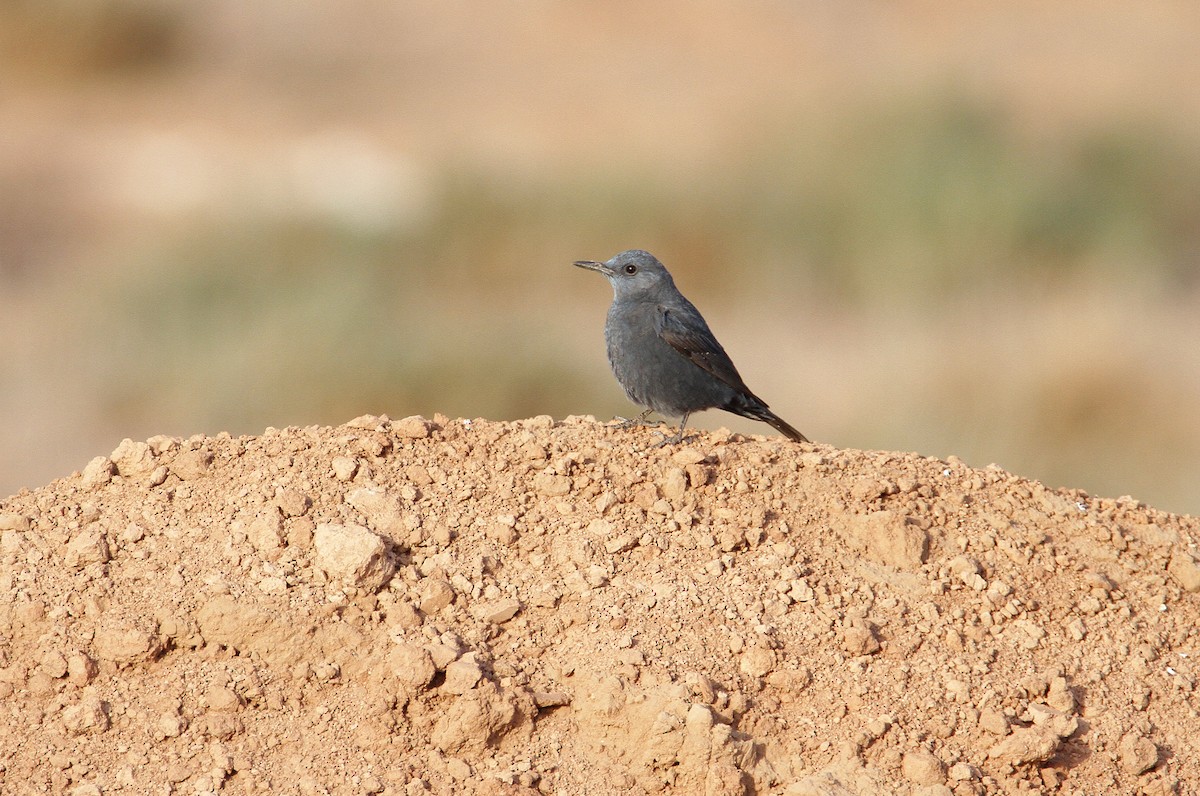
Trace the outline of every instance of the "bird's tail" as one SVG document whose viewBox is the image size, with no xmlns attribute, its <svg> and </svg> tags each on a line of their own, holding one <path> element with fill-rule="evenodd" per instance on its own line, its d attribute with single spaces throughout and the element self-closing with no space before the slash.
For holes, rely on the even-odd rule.
<svg viewBox="0 0 1200 796">
<path fill-rule="evenodd" d="M 800 432 L 768 409 L 760 419 L 769 424 L 793 441 L 802 442 L 809 442 L 809 440 Z"/>
<path fill-rule="evenodd" d="M 799 442 L 811 442 L 804 435 L 769 409 L 764 402 L 751 400 L 737 403 L 725 408 L 729 411 L 751 419 L 758 420 L 769 424 L 791 440 Z"/>
</svg>

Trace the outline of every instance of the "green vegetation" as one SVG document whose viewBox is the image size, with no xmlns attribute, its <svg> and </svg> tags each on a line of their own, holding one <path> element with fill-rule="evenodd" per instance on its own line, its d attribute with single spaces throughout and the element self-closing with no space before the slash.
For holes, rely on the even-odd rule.
<svg viewBox="0 0 1200 796">
<path fill-rule="evenodd" d="M 1106 458 L 1090 429 L 1136 426 L 1139 392 L 1186 396 L 1190 387 L 1141 367 L 1139 349 L 1087 351 L 1087 319 L 1070 328 L 1005 326 L 988 339 L 976 326 L 981 312 L 994 320 L 1052 296 L 1102 287 L 1114 301 L 1133 295 L 1165 306 L 1197 282 L 1196 252 L 1200 252 L 1200 155 L 1154 131 L 1107 130 L 1059 141 L 1022 139 L 997 116 L 962 101 L 948 100 L 858 115 L 835 126 L 769 135 L 752 151 L 681 181 L 644 173 L 542 175 L 516 180 L 466 168 L 439 175 L 422 223 L 379 230 L 334 217 L 279 217 L 232 205 L 228 216 L 200 221 L 169 239 L 148 240 L 133 267 L 114 267 L 99 284 L 95 310 L 123 319 L 91 359 L 111 415 L 128 424 L 150 417 L 191 430 L 254 432 L 267 425 L 338 422 L 366 411 L 504 417 L 629 411 L 604 367 L 599 332 L 608 291 L 567 267 L 576 257 L 604 257 L 633 244 L 661 252 L 705 307 L 766 304 L 790 340 L 800 332 L 782 307 L 856 323 L 877 340 L 909 327 L 916 343 L 891 355 L 900 381 L 922 366 L 925 383 L 905 386 L 880 411 L 878 386 L 860 390 L 845 373 L 828 373 L 804 394 L 843 390 L 849 424 L 838 444 L 922 449 L 926 453 L 988 456 L 1020 470 L 1019 451 L 1052 444 L 1063 456 L 1042 453 L 1035 475 L 1074 484 L 1080 467 Z M 1051 352 L 1031 362 L 1018 387 L 996 389 L 1000 361 L 1013 365 L 1013 347 L 1045 344 Z M 1127 473 L 1110 478 L 1098 463 L 1088 487 L 1130 492 Z M 1045 380 L 1089 391 L 1086 406 L 1070 391 L 1038 389 Z M 948 355 L 937 340 L 958 335 L 959 352 Z M 869 368 L 869 351 L 851 355 Z"/>
</svg>

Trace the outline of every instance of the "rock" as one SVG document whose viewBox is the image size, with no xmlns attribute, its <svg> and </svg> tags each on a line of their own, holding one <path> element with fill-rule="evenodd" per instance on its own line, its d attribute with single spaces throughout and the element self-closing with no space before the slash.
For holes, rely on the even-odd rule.
<svg viewBox="0 0 1200 796">
<path fill-rule="evenodd" d="M 445 679 L 442 690 L 448 693 L 462 695 L 473 689 L 483 677 L 483 671 L 475 660 L 474 653 L 469 653 L 445 667 Z"/>
<path fill-rule="evenodd" d="M 1030 650 L 1036 649 L 1047 634 L 1045 630 L 1030 620 L 1018 619 L 1012 622 L 1010 627 L 1005 631 L 1004 636 L 1010 639 L 1023 649 Z"/>
<path fill-rule="evenodd" d="M 344 482 L 352 480 L 357 473 L 359 465 L 357 460 L 349 457 L 340 456 L 334 458 L 330 465 L 336 479 Z"/>
<path fill-rule="evenodd" d="M 54 693 L 56 690 L 54 678 L 41 671 L 34 671 L 26 681 L 26 687 L 31 694 L 40 697 L 46 697 Z"/>
<path fill-rule="evenodd" d="M 801 692 L 805 690 L 812 682 L 812 675 L 810 670 L 806 668 L 798 669 L 778 669 L 769 673 L 765 678 L 765 682 L 772 687 L 781 690 L 780 699 L 791 703 L 797 700 Z"/>
<path fill-rule="evenodd" d="M 30 520 L 28 516 L 11 512 L 0 512 L 0 531 L 5 531 L 28 532 L 30 529 Z"/>
<path fill-rule="evenodd" d="M 1057 733 L 1047 728 L 1035 726 L 1013 730 L 1012 734 L 989 749 L 988 757 L 999 762 L 1017 765 L 1048 760 L 1059 748 L 1061 741 Z"/>
<path fill-rule="evenodd" d="M 156 729 L 161 736 L 166 738 L 177 737 L 187 729 L 188 723 L 187 719 L 175 712 L 161 714 L 156 724 Z"/>
<path fill-rule="evenodd" d="M 1046 698 L 1046 702 L 1049 706 L 1062 713 L 1067 714 L 1073 713 L 1077 706 L 1076 698 L 1065 677 L 1056 677 L 1051 680 Z"/>
<path fill-rule="evenodd" d="M 435 614 L 453 603 L 456 598 L 456 593 L 453 587 L 447 582 L 439 578 L 426 578 L 422 583 L 420 590 L 420 601 L 418 606 L 420 611 L 428 615 Z"/>
<path fill-rule="evenodd" d="M 134 442 L 126 437 L 111 454 L 111 459 L 119 474 L 124 477 L 148 475 L 158 466 L 154 454 L 149 445 L 143 442 Z"/>
<path fill-rule="evenodd" d="M 1079 728 L 1079 720 L 1075 717 L 1055 713 L 1057 714 L 1043 718 L 1041 726 L 1052 732 L 1061 739 L 1066 739 L 1073 735 Z"/>
<path fill-rule="evenodd" d="M 214 459 L 213 455 L 209 450 L 201 449 L 184 451 L 177 455 L 170 465 L 171 471 L 183 481 L 190 481 L 206 475 L 210 469 Z"/>
<path fill-rule="evenodd" d="M 682 497 L 687 487 L 687 479 L 684 470 L 678 467 L 674 467 L 667 470 L 659 484 L 660 490 L 664 498 L 674 500 Z"/>
<path fill-rule="evenodd" d="M 532 696 L 536 705 L 540 709 L 569 705 L 572 701 L 571 695 L 565 692 L 534 692 Z"/>
<path fill-rule="evenodd" d="M 388 609 L 385 619 L 388 625 L 406 629 L 413 629 L 421 626 L 423 620 L 417 609 L 407 602 L 396 603 Z"/>
<path fill-rule="evenodd" d="M 405 541 L 409 534 L 409 526 L 406 520 L 408 515 L 400 497 L 379 488 L 359 488 L 348 491 L 345 501 L 364 515 L 368 527 L 374 532 L 397 541 Z"/>
<path fill-rule="evenodd" d="M 940 784 L 945 781 L 946 773 L 944 762 L 929 751 L 923 749 L 904 753 L 902 760 L 902 772 L 905 778 L 917 785 L 931 785 Z"/>
<path fill-rule="evenodd" d="M 130 664 L 154 658 L 163 651 L 162 643 L 156 635 L 138 628 L 113 625 L 103 625 L 95 633 L 93 641 L 97 656 L 100 660 L 122 665 Z"/>
<path fill-rule="evenodd" d="M 446 763 L 446 769 L 451 778 L 464 783 L 473 773 L 471 766 L 466 762 L 457 758 L 449 758 Z"/>
<path fill-rule="evenodd" d="M 521 608 L 520 602 L 515 599 L 509 598 L 492 602 L 476 604 L 472 608 L 472 612 L 476 617 L 494 624 L 504 624 L 513 618 Z"/>
<path fill-rule="evenodd" d="M 286 533 L 287 545 L 304 550 L 308 550 L 312 548 L 315 525 L 309 517 L 295 519 L 286 525 Z"/>
<path fill-rule="evenodd" d="M 74 569 L 82 569 L 91 564 L 104 563 L 110 560 L 110 551 L 105 534 L 99 524 L 93 523 L 75 534 L 68 543 L 66 548 L 65 561 L 68 566 Z"/>
<path fill-rule="evenodd" d="M 707 456 L 695 448 L 690 447 L 686 447 L 680 449 L 673 453 L 671 458 L 674 463 L 681 466 L 695 465 L 705 461 Z"/>
<path fill-rule="evenodd" d="M 544 495 L 553 497 L 565 495 L 569 493 L 571 486 L 570 479 L 563 475 L 559 475 L 545 472 L 540 472 L 533 479 L 533 486 L 535 490 Z"/>
<path fill-rule="evenodd" d="M 1065 715 L 1044 703 L 1029 703 L 1027 710 L 1035 726 L 1047 726 L 1056 719 Z"/>
<path fill-rule="evenodd" d="M 322 523 L 317 526 L 314 533 L 314 565 L 332 580 L 344 586 L 352 586 L 370 592 L 375 592 L 391 579 L 395 565 L 383 540 L 366 528 L 358 525 L 341 525 Z"/>
<path fill-rule="evenodd" d="M 612 508 L 621 502 L 614 492 L 610 491 L 605 491 L 596 499 L 595 504 L 596 509 L 599 514 L 604 515 Z"/>
<path fill-rule="evenodd" d="M 72 684 L 79 687 L 85 686 L 93 680 L 99 671 L 95 661 L 84 653 L 76 651 L 67 656 L 67 675 Z"/>
<path fill-rule="evenodd" d="M 253 652 L 267 661 L 279 665 L 292 664 L 311 655 L 312 628 L 303 623 L 291 622 L 279 618 L 275 612 L 242 603 L 226 595 L 219 595 L 209 600 L 196 611 L 195 622 L 204 643 L 221 645 L 241 651 Z"/>
<path fill-rule="evenodd" d="M 243 704 L 241 697 L 232 689 L 214 683 L 205 691 L 203 699 L 205 705 L 210 711 L 225 712 L 234 712 L 241 708 Z"/>
<path fill-rule="evenodd" d="M 391 427 L 393 432 L 398 436 L 411 439 L 419 439 L 429 437 L 432 430 L 432 424 L 425 418 L 419 415 L 414 415 L 393 421 Z"/>
<path fill-rule="evenodd" d="M 86 465 L 82 473 L 82 483 L 85 489 L 94 489 L 110 482 L 116 470 L 111 460 L 102 456 L 93 459 Z"/>
<path fill-rule="evenodd" d="M 229 713 L 211 711 L 202 715 L 197 721 L 197 729 L 206 736 L 221 740 L 227 740 L 244 731 L 244 726 L 240 717 Z"/>
<path fill-rule="evenodd" d="M 926 559 L 929 543 L 928 534 L 920 528 L 908 522 L 904 516 L 891 511 L 884 510 L 863 514 L 850 515 L 846 528 L 849 540 L 877 562 L 905 570 L 918 568 Z"/>
<path fill-rule="evenodd" d="M 751 647 L 740 656 L 739 663 L 739 668 L 746 675 L 753 678 L 761 678 L 770 673 L 776 667 L 776 654 L 767 646 L 757 645 Z"/>
<path fill-rule="evenodd" d="M 845 628 L 843 635 L 843 649 L 852 656 L 872 655 L 881 651 L 881 645 L 870 626 L 862 624 L 857 624 Z"/>
<path fill-rule="evenodd" d="M 423 466 L 414 464 L 405 468 L 404 473 L 412 483 L 418 486 L 427 486 L 433 483 L 433 479 L 428 470 Z"/>
<path fill-rule="evenodd" d="M 56 679 L 60 679 L 66 676 L 68 671 L 68 666 L 66 658 L 62 653 L 57 650 L 48 650 L 43 655 L 39 663 L 39 669 L 45 674 L 51 678 Z"/>
<path fill-rule="evenodd" d="M 478 751 L 490 746 L 527 716 L 510 694 L 501 691 L 494 686 L 481 687 L 468 694 L 452 701 L 436 722 L 430 737 L 432 744 L 443 752 Z M 534 708 L 530 698 L 528 709 L 531 714 Z"/>
<path fill-rule="evenodd" d="M 282 517 L 277 509 L 271 508 L 253 519 L 246 528 L 246 534 L 249 542 L 259 553 L 272 553 L 279 550 L 284 544 L 285 537 Z"/>
<path fill-rule="evenodd" d="M 964 762 L 959 761 L 948 768 L 947 775 L 950 780 L 956 782 L 969 781 L 979 778 L 980 772 L 976 768 Z"/>
<path fill-rule="evenodd" d="M 979 726 L 983 729 L 996 735 L 1005 736 L 1010 732 L 1010 726 L 1008 720 L 1001 711 L 992 708 L 988 708 L 981 711 L 978 721 Z"/>
<path fill-rule="evenodd" d="M 27 557 L 32 547 L 30 540 L 26 533 L 13 530 L 0 531 L 0 563 L 9 564 L 23 558 Z"/>
<path fill-rule="evenodd" d="M 84 696 L 79 703 L 62 708 L 62 719 L 63 725 L 67 732 L 74 735 L 97 734 L 105 732 L 110 726 L 108 711 L 108 705 L 93 694 Z"/>
<path fill-rule="evenodd" d="M 273 503 L 280 511 L 284 517 L 291 518 L 299 517 L 307 513 L 312 504 L 311 497 L 296 489 L 286 488 L 278 488 L 275 492 Z"/>
<path fill-rule="evenodd" d="M 519 540 L 520 536 L 514 524 L 501 521 L 494 521 L 488 525 L 487 533 L 487 537 L 506 547 L 511 547 Z"/>
<path fill-rule="evenodd" d="M 433 660 L 428 650 L 419 646 L 407 643 L 399 645 L 390 651 L 388 655 L 388 665 L 399 682 L 412 689 L 423 689 L 429 685 L 437 671 Z"/>
<path fill-rule="evenodd" d="M 1159 751 L 1157 746 L 1154 742 L 1134 730 L 1122 736 L 1119 746 L 1119 753 L 1122 766 L 1130 774 L 1139 775 L 1147 772 L 1156 767 L 1159 761 Z"/>
<path fill-rule="evenodd" d="M 165 611 L 158 614 L 159 625 L 158 630 L 159 634 L 170 641 L 176 647 L 196 648 L 202 646 L 205 641 L 195 620 L 189 614 L 176 614 Z"/>
<path fill-rule="evenodd" d="M 614 535 L 615 526 L 613 522 L 607 519 L 601 518 L 597 518 L 590 521 L 587 527 L 587 535 L 606 539 Z"/>
<path fill-rule="evenodd" d="M 425 647 L 429 653 L 437 670 L 443 671 L 461 655 L 461 649 L 457 644 L 439 642 L 428 645 Z"/>
<path fill-rule="evenodd" d="M 1014 730 L 1012 734 L 987 751 L 990 759 L 1018 766 L 1030 762 L 1042 762 L 1053 757 L 1062 743 L 1062 738 L 1070 737 L 1079 727 L 1079 719 L 1059 715 L 1043 717 L 1043 723 Z"/>
<path fill-rule="evenodd" d="M 956 556 L 947 562 L 946 567 L 957 575 L 962 583 L 976 591 L 982 591 L 987 588 L 988 584 L 982 576 L 982 569 L 977 561 L 966 556 Z"/>
<path fill-rule="evenodd" d="M 624 534 L 604 540 L 604 548 L 606 552 L 611 555 L 627 552 L 638 546 L 639 540 L 633 536 L 628 534 Z"/>
<path fill-rule="evenodd" d="M 1167 567 L 1168 573 L 1187 591 L 1193 593 L 1200 592 L 1200 565 L 1193 556 L 1184 550 L 1176 549 L 1172 554 Z"/>
</svg>

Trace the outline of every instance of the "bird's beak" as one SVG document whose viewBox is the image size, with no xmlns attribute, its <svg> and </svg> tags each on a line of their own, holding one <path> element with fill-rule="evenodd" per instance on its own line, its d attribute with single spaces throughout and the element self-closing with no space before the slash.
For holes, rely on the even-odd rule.
<svg viewBox="0 0 1200 796">
<path fill-rule="evenodd" d="M 593 261 L 575 261 L 573 265 L 583 268 L 596 271 L 606 276 L 611 276 L 613 273 L 610 267 L 605 263 Z"/>
</svg>

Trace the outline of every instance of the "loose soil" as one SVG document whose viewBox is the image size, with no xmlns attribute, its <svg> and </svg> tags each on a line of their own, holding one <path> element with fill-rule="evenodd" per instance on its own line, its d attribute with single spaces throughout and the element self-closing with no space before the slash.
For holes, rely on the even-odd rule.
<svg viewBox="0 0 1200 796">
<path fill-rule="evenodd" d="M 268 429 L 262 436 L 128 439 L 72 476 L 0 501 L 0 792 L 16 794 L 171 794 L 678 793 L 834 796 L 841 794 L 1164 794 L 1197 792 L 1200 775 L 1197 658 L 1200 654 L 1200 522 L 1140 504 L 1049 488 L 1000 470 L 900 453 L 845 450 L 721 432 L 697 434 L 677 447 L 657 447 L 654 429 L 616 429 L 583 417 L 499 423 L 438 418 L 363 417 L 339 427 Z"/>
</svg>

